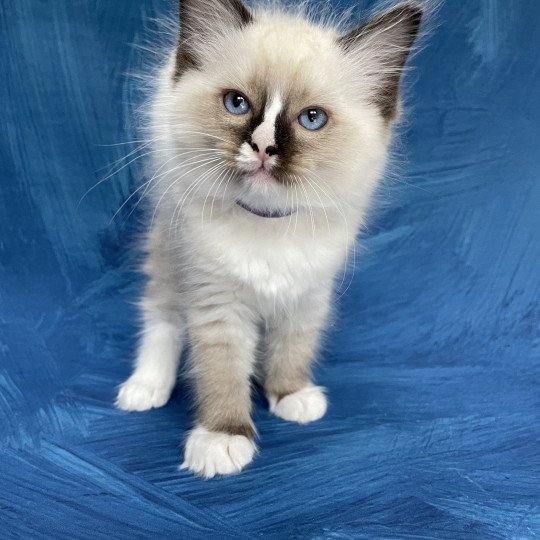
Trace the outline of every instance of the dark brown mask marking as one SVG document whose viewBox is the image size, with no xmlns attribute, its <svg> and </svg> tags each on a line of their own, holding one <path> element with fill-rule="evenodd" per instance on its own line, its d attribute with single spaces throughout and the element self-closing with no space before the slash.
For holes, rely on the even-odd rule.
<svg viewBox="0 0 540 540">
<path fill-rule="evenodd" d="M 238 150 L 243 143 L 246 142 L 251 145 L 252 145 L 251 137 L 256 128 L 263 122 L 267 98 L 266 92 L 261 92 L 259 96 L 250 96 L 251 114 L 248 121 L 242 126 L 231 128 L 234 135 L 233 142 L 235 146 L 235 150 Z"/>
<path fill-rule="evenodd" d="M 288 106 L 286 102 L 283 108 L 276 117 L 275 132 L 275 139 L 279 158 L 278 163 L 273 172 L 277 179 L 288 184 L 288 174 L 290 171 L 293 159 L 300 151 L 296 141 L 291 123 L 287 113 Z"/>
<path fill-rule="evenodd" d="M 296 144 L 292 126 L 288 117 L 287 111 L 288 105 L 284 102 L 284 106 L 275 119 L 274 134 L 275 145 L 270 148 L 269 155 L 277 155 L 277 165 L 271 171 L 273 176 L 281 183 L 290 183 L 289 175 L 292 159 L 300 151 Z M 242 129 L 237 130 L 235 138 L 239 148 L 242 143 L 246 142 L 253 147 L 251 137 L 256 128 L 263 122 L 268 99 L 266 91 L 259 99 L 258 103 L 261 103 L 252 116 L 248 124 Z"/>
</svg>

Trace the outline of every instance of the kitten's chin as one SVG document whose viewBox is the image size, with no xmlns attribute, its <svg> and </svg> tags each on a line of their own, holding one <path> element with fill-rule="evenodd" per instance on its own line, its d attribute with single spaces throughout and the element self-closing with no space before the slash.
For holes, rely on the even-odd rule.
<svg viewBox="0 0 540 540">
<path fill-rule="evenodd" d="M 262 213 L 278 213 L 287 212 L 290 206 L 291 199 L 286 186 L 269 170 L 262 168 L 250 171 L 242 171 L 239 185 L 239 189 L 236 195 L 236 202 Z"/>
<path fill-rule="evenodd" d="M 266 183 L 269 182 L 278 182 L 277 178 L 274 176 L 267 170 L 263 168 L 260 168 L 255 171 L 245 174 L 246 181 Z"/>
</svg>

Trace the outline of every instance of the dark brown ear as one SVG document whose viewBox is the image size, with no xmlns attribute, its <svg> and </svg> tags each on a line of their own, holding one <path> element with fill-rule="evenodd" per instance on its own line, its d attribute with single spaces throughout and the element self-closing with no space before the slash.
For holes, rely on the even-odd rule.
<svg viewBox="0 0 540 540">
<path fill-rule="evenodd" d="M 357 57 L 356 61 L 359 68 L 364 70 L 366 77 L 375 82 L 373 89 L 373 98 L 380 109 L 382 116 L 389 121 L 395 119 L 398 103 L 400 81 L 404 66 L 409 55 L 420 27 L 423 11 L 422 5 L 414 2 L 404 2 L 381 14 L 370 21 L 339 38 L 339 42 L 346 52 Z"/>
<path fill-rule="evenodd" d="M 252 22 L 252 17 L 250 13 L 240 0 L 180 0 L 179 8 L 180 22 L 180 33 L 177 54 L 175 77 L 179 78 L 186 69 L 197 68 L 200 64 L 200 55 L 201 49 L 204 45 L 212 42 L 216 35 L 225 35 L 228 30 L 235 28 L 240 28 Z"/>
</svg>

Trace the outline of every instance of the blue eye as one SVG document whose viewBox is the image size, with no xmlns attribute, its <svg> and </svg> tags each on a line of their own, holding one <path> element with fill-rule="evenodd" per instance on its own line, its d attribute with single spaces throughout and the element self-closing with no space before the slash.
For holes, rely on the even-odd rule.
<svg viewBox="0 0 540 540">
<path fill-rule="evenodd" d="M 328 116 L 323 110 L 318 108 L 313 107 L 303 110 L 298 117 L 298 121 L 303 128 L 313 131 L 318 130 L 325 126 L 328 120 Z"/>
<path fill-rule="evenodd" d="M 238 92 L 234 91 L 230 91 L 224 96 L 223 100 L 225 108 L 232 114 L 237 115 L 243 115 L 248 113 L 251 109 L 249 102 L 243 95 Z"/>
</svg>

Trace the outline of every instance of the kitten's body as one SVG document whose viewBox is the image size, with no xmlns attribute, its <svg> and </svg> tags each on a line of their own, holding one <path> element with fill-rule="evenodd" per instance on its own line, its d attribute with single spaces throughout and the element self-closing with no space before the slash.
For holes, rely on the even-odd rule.
<svg viewBox="0 0 540 540">
<path fill-rule="evenodd" d="M 207 477 L 238 471 L 252 459 L 255 450 L 249 385 L 259 347 L 264 353 L 260 376 L 273 413 L 285 419 L 303 423 L 319 419 L 326 411 L 326 400 L 321 388 L 312 385 L 310 368 L 330 307 L 334 279 L 343 266 L 383 170 L 397 102 L 398 77 L 419 25 L 420 9 L 408 3 L 341 39 L 334 29 L 314 26 L 298 15 L 259 12 L 252 15 L 234 0 L 185 0 L 181 10 L 183 34 L 180 43 L 162 74 L 152 113 L 152 131 L 155 154 L 154 211 L 145 270 L 150 279 L 142 303 L 144 330 L 135 370 L 120 390 L 117 403 L 124 410 L 143 410 L 164 405 L 172 392 L 183 341 L 190 340 L 199 422 L 187 440 L 184 466 Z M 309 131 L 298 124 L 297 117 L 305 107 L 328 111 L 328 122 L 321 130 Z M 233 116 L 223 106 L 224 94 L 237 90 L 250 101 L 249 113 Z M 391 44 L 390 51 L 382 51 L 386 42 Z M 209 10 L 200 18 L 201 6 Z"/>
</svg>

